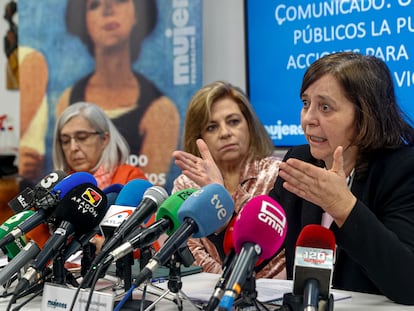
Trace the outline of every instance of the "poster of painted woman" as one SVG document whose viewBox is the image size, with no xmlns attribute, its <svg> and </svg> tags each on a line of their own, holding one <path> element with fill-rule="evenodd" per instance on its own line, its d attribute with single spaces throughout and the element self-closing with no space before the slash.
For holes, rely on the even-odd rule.
<svg viewBox="0 0 414 311">
<path fill-rule="evenodd" d="M 51 149 L 54 122 L 65 107 L 79 101 L 93 102 L 103 108 L 129 143 L 131 153 L 128 163 L 141 167 L 151 183 L 169 188 L 169 183 L 178 173 L 172 164 L 171 152 L 180 147 L 180 139 L 186 106 L 193 93 L 202 85 L 202 1 L 144 0 L 45 0 L 39 1 L 19 0 L 19 55 L 20 68 L 26 72 L 21 78 L 21 120 L 25 123 L 21 135 L 19 162 L 19 174 L 28 181 L 33 183 L 52 170 Z"/>
</svg>

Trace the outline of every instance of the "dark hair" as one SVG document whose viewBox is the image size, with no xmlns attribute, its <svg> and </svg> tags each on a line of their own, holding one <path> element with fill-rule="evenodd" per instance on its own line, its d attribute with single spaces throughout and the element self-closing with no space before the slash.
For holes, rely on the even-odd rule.
<svg viewBox="0 0 414 311">
<path fill-rule="evenodd" d="M 134 4 L 134 9 L 137 22 L 133 28 L 130 37 L 130 49 L 131 61 L 135 61 L 138 57 L 141 49 L 141 42 L 152 32 L 156 25 L 158 16 L 156 1 L 154 0 L 132 0 Z M 86 0 L 68 0 L 65 19 L 67 30 L 70 33 L 80 38 L 80 39 L 86 46 L 89 52 L 93 57 L 94 53 L 94 45 L 87 31 L 86 22 Z"/>
<path fill-rule="evenodd" d="M 357 146 L 361 156 L 370 154 L 374 151 L 384 148 L 396 148 L 402 145 L 414 145 L 414 129 L 409 123 L 413 124 L 408 117 L 400 108 L 397 103 L 392 76 L 385 62 L 373 56 L 368 56 L 352 52 L 339 52 L 324 56 L 311 64 L 305 73 L 300 91 L 300 96 L 314 82 L 327 74 L 333 75 L 340 85 L 345 95 L 355 106 L 355 118 L 356 136 L 352 144 Z"/>
</svg>

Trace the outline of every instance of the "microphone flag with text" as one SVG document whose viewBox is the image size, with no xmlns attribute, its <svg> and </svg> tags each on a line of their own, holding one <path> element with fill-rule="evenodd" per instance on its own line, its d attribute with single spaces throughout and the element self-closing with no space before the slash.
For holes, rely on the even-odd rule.
<svg viewBox="0 0 414 311">
<path fill-rule="evenodd" d="M 51 215 L 55 212 L 55 209 L 60 200 L 66 196 L 66 194 L 77 186 L 83 184 L 91 184 L 96 186 L 96 180 L 93 175 L 85 172 L 76 172 L 66 177 L 59 182 L 50 192 L 55 196 L 55 200 L 53 204 L 43 204 L 37 205 L 36 200 L 34 206 L 41 208 L 36 209 L 35 213 L 25 220 L 18 225 L 9 233 L 0 240 L 0 248 L 18 238 L 24 234 L 30 231 L 42 223 L 46 222 Z"/>
<path fill-rule="evenodd" d="M 234 208 L 234 203 L 228 191 L 221 184 L 209 184 L 192 193 L 183 203 L 178 212 L 178 218 L 181 224 L 174 233 L 173 232 L 160 249 L 154 255 L 138 275 L 134 283 L 137 286 L 151 277 L 154 271 L 159 267 L 166 264 L 170 257 L 182 247 L 190 237 L 198 238 L 207 236 L 213 233 L 225 225 L 232 215 Z"/>
<path fill-rule="evenodd" d="M 22 278 L 17 285 L 14 294 L 14 298 L 26 288 L 39 280 L 39 276 L 50 261 L 60 254 L 71 241 L 74 236 L 79 236 L 93 229 L 101 220 L 104 215 L 106 207 L 106 195 L 97 187 L 91 183 L 85 183 L 75 187 L 66 194 L 63 199 L 59 202 L 55 212 L 56 218 L 60 224 L 51 236 L 47 241 L 44 247 L 29 266 Z"/>
<path fill-rule="evenodd" d="M 27 211 L 22 211 L 8 218 L 0 227 L 0 240 L 10 233 L 14 228 L 20 224 L 26 219 L 30 217 L 35 213 L 31 210 L 25 210 Z M 7 244 L 2 247 L 2 252 L 6 255 L 11 259 L 18 254 L 21 249 L 26 245 L 27 241 L 26 236 L 22 236 Z"/>
<path fill-rule="evenodd" d="M 293 296 L 303 296 L 303 307 L 307 310 L 318 310 L 319 300 L 324 300 L 329 301 L 328 305 L 333 304 L 333 300 L 330 296 L 330 290 L 332 278 L 336 244 L 333 232 L 327 228 L 316 224 L 310 224 L 303 228 L 299 235 L 296 243 L 293 282 Z M 289 294 L 284 296 L 284 301 L 289 298 Z M 331 305 L 328 309 L 334 307 Z"/>
<path fill-rule="evenodd" d="M 238 214 L 234 224 L 233 237 L 235 251 L 238 255 L 226 287 L 224 295 L 220 302 L 219 307 L 220 310 L 231 310 L 235 299 L 239 296 L 247 279 L 254 276 L 254 266 L 259 259 L 264 260 L 269 259 L 276 254 L 283 244 L 286 236 L 288 226 L 284 209 L 277 202 L 267 195 L 259 195 L 248 201 Z"/>
<path fill-rule="evenodd" d="M 48 203 L 49 198 L 52 202 L 54 199 L 53 195 L 51 192 L 56 185 L 68 175 L 59 169 L 48 174 L 44 177 L 33 188 L 27 187 L 22 191 L 15 197 L 8 202 L 9 207 L 12 209 L 15 214 L 33 207 L 33 203 L 37 204 L 42 201 Z"/>
<path fill-rule="evenodd" d="M 135 212 L 138 212 L 137 207 L 141 202 L 145 191 L 153 185 L 149 181 L 142 179 L 134 179 L 125 184 L 118 194 L 114 203 L 108 209 L 102 221 L 99 225 L 105 238 L 105 243 L 103 246 L 109 249 L 114 247 L 117 241 L 110 242 L 116 228 L 117 228 L 129 217 Z M 114 245 L 110 244 L 114 243 Z"/>
<path fill-rule="evenodd" d="M 67 248 L 65 252 L 65 260 L 69 259 L 71 255 L 75 254 L 77 251 L 82 250 L 81 265 L 81 276 L 84 276 L 90 268 L 93 261 L 96 255 L 96 248 L 95 244 L 91 243 L 91 239 L 97 235 L 101 235 L 102 233 L 99 223 L 94 229 L 84 234 L 78 238 L 73 240 Z M 121 184 L 113 184 L 101 190 L 105 195 L 107 199 L 106 211 L 114 204 L 119 193 L 124 186 Z"/>
</svg>

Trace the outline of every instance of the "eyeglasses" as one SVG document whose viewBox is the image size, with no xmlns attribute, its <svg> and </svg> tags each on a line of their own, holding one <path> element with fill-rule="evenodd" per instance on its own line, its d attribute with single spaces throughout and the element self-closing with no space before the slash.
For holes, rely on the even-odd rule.
<svg viewBox="0 0 414 311">
<path fill-rule="evenodd" d="M 72 135 L 61 135 L 59 138 L 60 144 L 61 142 L 62 147 L 69 147 L 72 139 L 74 139 L 76 143 L 80 145 L 84 145 L 88 143 L 91 137 L 95 135 L 100 135 L 103 133 L 99 132 L 95 132 L 79 131 Z"/>
</svg>

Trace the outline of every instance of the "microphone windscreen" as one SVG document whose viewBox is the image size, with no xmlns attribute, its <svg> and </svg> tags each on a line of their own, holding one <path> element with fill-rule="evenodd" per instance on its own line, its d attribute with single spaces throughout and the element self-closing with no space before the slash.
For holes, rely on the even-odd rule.
<svg viewBox="0 0 414 311">
<path fill-rule="evenodd" d="M 234 249 L 234 243 L 233 239 L 234 225 L 235 222 L 237 217 L 233 217 L 229 224 L 227 226 L 224 237 L 223 242 L 223 248 L 226 255 L 233 249 Z"/>
<path fill-rule="evenodd" d="M 184 201 L 193 193 L 198 189 L 193 188 L 189 188 L 191 189 L 186 189 L 178 191 L 173 194 L 164 201 L 161 205 L 156 215 L 156 220 L 163 218 L 167 218 L 171 220 L 173 227 L 166 231 L 167 235 L 170 235 L 177 230 L 177 228 L 182 224 L 178 218 L 178 211 L 181 207 Z"/>
<path fill-rule="evenodd" d="M 59 198 L 62 199 L 69 191 L 73 189 L 77 186 L 79 185 L 88 183 L 97 186 L 97 182 L 95 178 L 92 174 L 85 172 L 76 172 L 70 175 L 69 175 L 62 180 L 53 188 L 53 192 L 59 194 Z"/>
<path fill-rule="evenodd" d="M 114 184 L 110 186 L 101 191 L 106 195 L 107 201 L 107 205 L 106 212 L 108 212 L 110 207 L 114 205 L 119 194 L 123 187 L 123 185 L 119 184 Z"/>
<path fill-rule="evenodd" d="M 42 249 L 44 245 L 49 238 L 50 236 L 49 227 L 46 223 L 42 223 L 27 233 L 26 233 L 25 237 L 29 240 L 28 241 L 32 240 L 37 244 L 40 249 Z"/>
<path fill-rule="evenodd" d="M 144 192 L 153 185 L 149 181 L 142 179 L 133 179 L 124 185 L 120 191 L 115 202 L 115 205 L 137 207 L 141 201 L 143 197 Z"/>
<path fill-rule="evenodd" d="M 108 210 L 110 206 L 114 205 L 119 194 L 114 192 L 111 192 L 106 194 L 107 200 L 107 208 Z"/>
<path fill-rule="evenodd" d="M 330 290 L 333 271 L 335 249 L 336 245 L 335 238 L 333 232 L 327 228 L 316 224 L 310 224 L 303 227 L 296 242 L 294 267 L 293 276 L 293 295 L 304 295 L 308 279 L 315 279 L 319 284 L 319 295 L 322 297 L 328 297 Z"/>
<path fill-rule="evenodd" d="M 193 237 L 198 238 L 207 236 L 213 233 L 220 228 L 225 225 L 228 220 L 231 217 L 234 210 L 234 203 L 228 191 L 221 184 L 209 184 L 196 191 L 184 201 L 178 212 L 178 218 L 182 224 L 185 218 L 190 218 L 196 222 L 198 230 L 193 235 Z"/>
<path fill-rule="evenodd" d="M 287 230 L 287 222 L 284 210 L 280 205 L 270 197 L 266 195 L 259 195 L 248 201 L 237 216 L 234 226 L 233 239 L 236 252 L 239 255 L 244 243 L 248 242 L 258 244 L 261 248 L 261 254 L 259 255 L 259 259 L 266 260 L 273 256 L 279 249 L 282 245 L 286 236 Z"/>
<path fill-rule="evenodd" d="M 52 190 L 57 184 L 65 178 L 67 177 L 67 175 L 64 171 L 60 170 L 57 170 L 50 173 L 44 177 L 36 184 L 34 188 L 36 188 L 40 187 L 48 190 Z"/>
<path fill-rule="evenodd" d="M 105 195 L 106 193 L 106 195 L 110 193 L 118 193 L 118 195 L 121 190 L 122 190 L 123 186 L 122 184 L 113 184 L 107 187 L 102 190 Z"/>
<path fill-rule="evenodd" d="M 86 233 L 94 229 L 102 219 L 105 214 L 107 207 L 107 199 L 104 193 L 97 187 L 93 184 L 89 183 L 85 183 L 77 186 L 68 192 L 58 204 L 56 208 L 56 218 L 60 221 L 66 221 L 72 224 L 74 227 L 76 234 L 79 235 Z"/>
<path fill-rule="evenodd" d="M 327 228 L 320 225 L 314 224 L 309 224 L 304 227 L 300 233 L 295 246 L 314 248 L 326 249 L 335 250 L 336 244 L 335 237 L 332 231 Z"/>
</svg>

